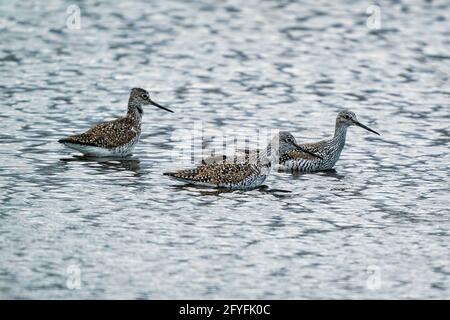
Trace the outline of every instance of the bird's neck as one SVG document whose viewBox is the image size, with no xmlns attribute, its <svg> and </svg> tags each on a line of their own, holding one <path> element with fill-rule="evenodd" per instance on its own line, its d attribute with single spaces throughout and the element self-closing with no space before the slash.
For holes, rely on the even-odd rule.
<svg viewBox="0 0 450 320">
<path fill-rule="evenodd" d="M 139 109 L 143 110 L 142 107 L 142 105 L 138 105 L 135 103 L 129 102 L 128 107 L 127 113 L 127 117 L 128 117 L 136 121 L 140 124 L 142 120 L 142 114 L 143 113 L 139 112 Z"/>
<path fill-rule="evenodd" d="M 267 163 L 276 163 L 278 162 L 279 154 L 279 149 L 278 147 L 274 147 L 273 148 L 272 143 L 269 143 L 265 149 L 259 154 L 260 160 L 261 161 Z"/>
<path fill-rule="evenodd" d="M 272 163 L 277 163 L 278 159 L 278 153 L 274 151 L 274 147 L 273 149 L 269 144 L 266 148 L 258 149 L 251 151 L 247 154 L 245 156 L 245 161 L 246 163 L 262 165 L 268 165 Z"/>
<path fill-rule="evenodd" d="M 343 148 L 345 144 L 346 136 L 348 125 L 344 123 L 336 122 L 335 131 L 334 137 L 333 137 L 332 141 L 336 144 L 342 149 Z"/>
</svg>

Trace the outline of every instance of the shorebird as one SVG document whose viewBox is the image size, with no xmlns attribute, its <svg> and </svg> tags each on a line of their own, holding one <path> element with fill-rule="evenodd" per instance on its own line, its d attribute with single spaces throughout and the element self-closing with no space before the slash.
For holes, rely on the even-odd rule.
<svg viewBox="0 0 450 320">
<path fill-rule="evenodd" d="M 68 147 L 77 150 L 87 156 L 104 157 L 124 157 L 131 154 L 141 135 L 141 127 L 143 112 L 143 106 L 151 104 L 169 112 L 173 111 L 156 103 L 150 99 L 149 94 L 146 90 L 139 88 L 133 88 L 130 94 L 127 113 L 124 117 L 111 121 L 99 123 L 87 131 L 81 134 L 69 136 L 57 141 Z"/>
<path fill-rule="evenodd" d="M 272 140 L 264 150 L 257 154 L 255 153 L 247 157 L 242 157 L 234 163 L 227 162 L 219 163 L 202 164 L 193 169 L 182 170 L 174 172 L 166 172 L 164 174 L 186 183 L 210 187 L 223 188 L 235 190 L 246 190 L 260 187 L 270 173 L 273 161 L 278 161 L 278 157 L 293 151 L 302 151 L 314 157 L 320 157 L 298 145 L 294 137 L 288 132 L 279 132 Z"/>
<path fill-rule="evenodd" d="M 332 169 L 338 160 L 345 144 L 347 128 L 351 126 L 358 126 L 378 135 L 379 133 L 368 127 L 360 123 L 357 118 L 355 113 L 349 110 L 344 110 L 339 112 L 336 119 L 335 132 L 333 138 L 317 142 L 301 144 L 300 146 L 311 153 L 318 154 L 321 158 L 315 158 L 306 153 L 296 150 L 291 150 L 280 157 L 280 169 L 293 171 L 310 172 L 328 170 Z"/>
</svg>

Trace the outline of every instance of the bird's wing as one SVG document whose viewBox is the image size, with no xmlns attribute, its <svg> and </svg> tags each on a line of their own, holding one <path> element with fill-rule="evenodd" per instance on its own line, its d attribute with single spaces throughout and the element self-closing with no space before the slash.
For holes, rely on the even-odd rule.
<svg viewBox="0 0 450 320">
<path fill-rule="evenodd" d="M 230 161 L 230 157 L 220 154 L 222 155 L 216 155 L 208 156 L 205 158 L 201 159 L 201 165 L 212 164 L 226 163 L 226 162 Z"/>
<path fill-rule="evenodd" d="M 70 136 L 59 141 L 61 142 L 65 142 L 109 148 L 114 148 L 127 143 L 134 139 L 139 134 L 140 128 L 130 119 L 126 118 L 122 118 L 112 121 L 99 123 L 84 133 Z"/>
<path fill-rule="evenodd" d="M 258 149 L 237 149 L 237 154 L 235 155 L 229 156 L 221 154 L 217 155 L 209 156 L 205 158 L 202 159 L 200 164 L 207 164 L 234 163 L 247 163 L 249 158 L 255 154 L 258 154 L 262 151 Z"/>
<path fill-rule="evenodd" d="M 291 150 L 281 157 L 280 158 L 280 163 L 291 160 L 318 160 L 319 158 L 313 156 L 307 153 L 303 152 L 299 150 Z M 300 146 L 306 150 L 323 157 L 325 141 L 320 141 L 318 142 L 312 143 L 300 144 Z"/>
<path fill-rule="evenodd" d="M 201 165 L 194 169 L 182 170 L 171 173 L 164 173 L 167 175 L 186 181 L 205 183 L 216 185 L 231 184 L 238 183 L 244 180 L 254 173 L 251 164 L 240 164 L 224 163 L 222 164 L 215 164 Z"/>
</svg>

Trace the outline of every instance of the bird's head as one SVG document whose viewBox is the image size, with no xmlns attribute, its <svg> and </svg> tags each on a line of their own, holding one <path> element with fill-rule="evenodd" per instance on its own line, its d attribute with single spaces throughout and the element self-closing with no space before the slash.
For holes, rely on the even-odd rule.
<svg viewBox="0 0 450 320">
<path fill-rule="evenodd" d="M 144 114 L 143 113 L 143 106 L 146 105 L 150 105 L 150 104 L 169 112 L 173 112 L 173 111 L 167 108 L 162 106 L 151 100 L 149 94 L 146 90 L 139 88 L 133 88 L 131 91 L 128 105 L 136 108 L 140 115 Z"/>
<path fill-rule="evenodd" d="M 282 155 L 295 150 L 307 153 L 317 158 L 323 159 L 320 156 L 313 153 L 309 151 L 297 144 L 295 137 L 289 132 L 285 131 L 280 131 L 277 136 L 275 136 L 272 142 L 272 144 L 277 143 L 278 141 L 279 154 Z"/>
<path fill-rule="evenodd" d="M 378 135 L 379 135 L 379 133 L 363 124 L 359 122 L 355 113 L 349 110 L 344 110 L 340 112 L 339 112 L 337 116 L 336 121 L 337 125 L 354 126 L 358 126 Z"/>
</svg>

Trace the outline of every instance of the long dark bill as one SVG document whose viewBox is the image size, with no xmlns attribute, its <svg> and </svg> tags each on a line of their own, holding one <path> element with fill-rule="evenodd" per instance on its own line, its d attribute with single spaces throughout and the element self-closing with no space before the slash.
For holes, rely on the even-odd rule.
<svg viewBox="0 0 450 320">
<path fill-rule="evenodd" d="M 155 106 L 162 109 L 172 113 L 173 113 L 175 112 L 167 108 L 162 106 L 155 102 L 151 100 L 150 99 L 150 103 Z"/>
<path fill-rule="evenodd" d="M 354 124 L 369 131 L 378 135 L 380 135 L 379 133 L 372 129 L 368 127 L 357 121 L 353 120 Z"/>
<path fill-rule="evenodd" d="M 297 144 L 294 145 L 301 151 L 305 153 L 310 154 L 310 155 L 323 160 L 323 157 L 320 156 L 316 154 L 305 149 Z"/>
</svg>

